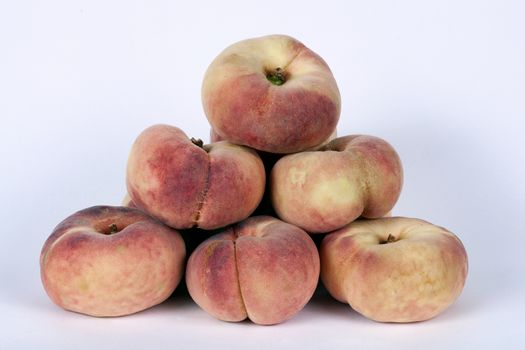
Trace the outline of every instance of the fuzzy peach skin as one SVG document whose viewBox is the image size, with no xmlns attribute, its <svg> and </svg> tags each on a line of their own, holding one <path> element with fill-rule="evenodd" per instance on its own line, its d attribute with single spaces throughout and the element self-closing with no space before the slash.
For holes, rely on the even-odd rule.
<svg viewBox="0 0 525 350">
<path fill-rule="evenodd" d="M 262 199 L 258 206 L 252 214 L 253 215 L 265 215 L 276 216 L 275 212 L 271 203 L 269 185 L 269 183 L 266 183 L 265 191 Z M 280 158 L 284 156 L 283 154 L 279 154 L 266 152 L 262 151 L 257 152 L 261 159 L 264 165 L 266 178 L 269 178 L 271 170 L 275 164 Z M 213 129 L 210 129 L 210 142 L 216 142 L 223 141 L 222 137 L 217 134 Z M 326 140 L 320 145 L 307 150 L 315 150 L 325 145 L 329 142 L 337 137 L 337 131 L 334 131 L 327 140 Z"/>
<path fill-rule="evenodd" d="M 180 282 L 184 270 L 185 250 L 184 242 L 178 232 L 164 225 L 136 209 L 123 207 L 95 206 L 80 211 L 67 218 L 58 225 L 43 246 L 40 258 L 41 276 L 44 288 L 51 300 L 64 309 L 93 316 L 119 316 L 131 314 L 148 308 L 160 303 L 170 296 Z"/>
<path fill-rule="evenodd" d="M 248 318 L 255 323 L 265 325 L 280 323 L 290 318 L 300 311 L 312 296 L 319 278 L 319 257 L 317 249 L 311 238 L 301 229 L 269 216 L 256 216 L 248 219 L 210 238 L 197 247 L 189 259 L 186 270 L 186 282 L 190 295 L 199 306 L 213 316 L 221 320 L 237 322 Z"/>
<path fill-rule="evenodd" d="M 172 227 L 179 229 L 195 227 L 206 229 L 213 229 L 225 226 L 247 218 L 255 209 L 263 196 L 266 176 L 263 163 L 255 151 L 246 147 L 235 145 L 225 141 L 204 145 L 198 140 L 188 138 L 184 132 L 177 127 L 165 125 L 155 125 L 144 130 L 135 141 L 129 156 L 127 168 L 127 188 L 134 205 Z"/>
<path fill-rule="evenodd" d="M 335 80 L 326 62 L 318 55 L 294 38 L 284 35 L 271 35 L 240 41 L 230 46 L 217 56 L 206 71 L 202 87 L 202 100 L 205 113 L 212 127 L 220 137 L 233 143 L 246 145 L 258 150 L 275 153 L 287 153 L 298 152 L 319 145 L 334 132 L 340 115 L 340 94 Z"/>
<path fill-rule="evenodd" d="M 457 299 L 462 290 L 467 276 L 468 266 L 467 255 L 463 244 L 454 234 L 443 228 L 418 219 L 397 217 L 369 220 L 358 220 L 326 236 L 322 242 L 320 250 L 321 260 L 321 278 L 328 291 L 335 299 L 348 304 L 356 311 L 370 319 L 381 322 L 411 322 L 427 320 L 441 313 Z"/>
<path fill-rule="evenodd" d="M 334 130 L 332 134 L 325 140 L 320 144 L 307 149 L 305 149 L 305 151 L 316 150 L 324 146 L 331 141 L 337 137 L 337 130 Z M 214 142 L 225 141 L 223 138 L 212 129 L 210 129 L 210 142 L 212 143 Z M 283 156 L 281 155 L 275 155 L 278 156 Z M 266 153 L 268 152 L 263 152 Z"/>
<path fill-rule="evenodd" d="M 298 153 L 284 156 L 273 167 L 270 177 L 270 194 L 272 203 L 277 214 L 281 219 L 300 227 L 310 233 L 323 233 L 332 231 L 341 227 L 360 217 L 373 218 L 382 217 L 393 208 L 401 192 L 403 177 L 401 161 L 395 150 L 385 141 L 377 137 L 362 135 L 338 137 L 316 151 Z"/>
</svg>

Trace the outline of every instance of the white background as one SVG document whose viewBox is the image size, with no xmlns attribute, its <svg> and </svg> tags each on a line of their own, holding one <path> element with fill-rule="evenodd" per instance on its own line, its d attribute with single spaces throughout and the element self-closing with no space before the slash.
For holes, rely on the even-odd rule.
<svg viewBox="0 0 525 350">
<path fill-rule="evenodd" d="M 523 1 L 325 1 L 209 1 L 2 1 L 0 7 L 0 349 L 25 348 L 170 348 L 185 349 L 190 347 L 237 348 L 420 348 L 507 349 L 524 347 L 523 325 L 525 285 L 524 277 L 523 226 L 525 187 L 523 120 L 525 116 L 525 6 Z M 404 163 L 406 185 L 393 214 L 422 218 L 450 229 L 462 239 L 469 253 L 470 269 L 466 287 L 457 302 L 439 317 L 426 322 L 402 325 L 374 323 L 329 298 L 316 298 L 294 318 L 283 324 L 265 328 L 248 322 L 233 324 L 214 320 L 182 294 L 157 307 L 132 316 L 113 319 L 98 319 L 67 312 L 50 303 L 40 283 L 38 260 L 41 246 L 58 222 L 79 209 L 98 204 L 119 204 L 125 192 L 124 175 L 129 146 L 142 129 L 157 122 L 181 126 L 189 135 L 207 139 L 209 127 L 200 103 L 200 86 L 206 67 L 221 50 L 237 40 L 274 33 L 293 35 L 322 56 L 329 64 L 339 84 L 343 105 L 338 134 L 365 133 L 383 137 L 397 149 Z"/>
</svg>

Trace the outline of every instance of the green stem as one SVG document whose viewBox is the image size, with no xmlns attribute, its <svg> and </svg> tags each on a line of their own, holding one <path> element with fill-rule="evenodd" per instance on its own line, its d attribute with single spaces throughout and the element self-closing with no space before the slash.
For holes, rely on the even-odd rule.
<svg viewBox="0 0 525 350">
<path fill-rule="evenodd" d="M 269 71 L 266 76 L 269 81 L 273 84 L 279 86 L 284 84 L 286 80 L 285 74 L 284 74 L 283 70 L 279 67 L 278 67 L 273 71 Z"/>
</svg>

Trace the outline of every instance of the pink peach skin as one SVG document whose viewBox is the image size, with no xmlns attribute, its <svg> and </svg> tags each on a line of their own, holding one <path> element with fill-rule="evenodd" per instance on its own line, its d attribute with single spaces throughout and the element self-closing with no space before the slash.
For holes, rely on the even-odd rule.
<svg viewBox="0 0 525 350">
<path fill-rule="evenodd" d="M 127 175 L 127 186 L 129 195 L 136 206 L 170 226 L 179 229 L 195 227 L 206 229 L 216 229 L 243 220 L 253 212 L 263 196 L 265 185 L 265 171 L 262 161 L 254 150 L 226 142 L 219 142 L 206 145 L 199 144 L 197 140 L 191 140 L 178 128 L 166 125 L 155 125 L 142 132 L 135 141 L 128 160 Z"/>
<path fill-rule="evenodd" d="M 299 228 L 268 216 L 257 216 L 248 219 L 203 242 L 189 258 L 186 271 L 186 282 L 190 295 L 197 304 L 211 315 L 221 320 L 237 322 L 248 318 L 255 323 L 265 325 L 281 323 L 290 318 L 300 311 L 312 296 L 319 278 L 319 258 L 317 249 L 311 238 Z"/>
<path fill-rule="evenodd" d="M 262 199 L 258 206 L 252 214 L 253 215 L 265 215 L 276 216 L 275 212 L 271 203 L 269 185 L 267 182 L 265 191 Z M 263 162 L 265 169 L 266 178 L 269 178 L 270 173 L 273 167 L 278 160 L 284 155 L 260 151 L 257 151 L 258 154 Z M 316 150 L 320 148 L 328 143 L 337 137 L 337 131 L 334 131 L 327 140 L 326 140 L 320 145 L 307 150 Z M 212 129 L 210 129 L 210 142 L 215 142 L 224 141 L 224 139 L 220 136 Z"/>
<path fill-rule="evenodd" d="M 185 255 L 185 246 L 178 232 L 164 225 L 136 209 L 121 207 L 95 206 L 77 212 L 60 223 L 44 244 L 40 258 L 41 276 L 44 288 L 52 301 L 63 309 L 94 316 L 119 316 L 131 314 L 159 304 L 171 295 L 182 277 Z"/>
<path fill-rule="evenodd" d="M 318 55 L 294 38 L 283 35 L 270 35 L 241 41 L 230 46 L 217 56 L 206 71 L 202 87 L 202 100 L 205 113 L 212 127 L 219 136 L 233 143 L 249 146 L 261 151 L 283 154 L 302 151 L 319 145 L 334 132 L 340 115 L 340 94 L 335 80 L 326 62 Z"/>
<path fill-rule="evenodd" d="M 370 319 L 381 322 L 411 322 L 427 320 L 441 313 L 457 299 L 462 290 L 467 276 L 468 264 L 466 251 L 460 240 L 448 230 L 418 219 L 392 217 L 369 220 L 358 220 L 326 236 L 321 244 L 321 276 L 323 283 L 331 295 L 339 301 L 350 304 L 353 309 Z"/>
<path fill-rule="evenodd" d="M 186 248 L 186 254 L 190 254 L 194 251 L 196 247 L 206 239 L 210 237 L 214 234 L 214 230 L 210 231 L 197 228 L 190 228 L 192 229 L 180 230 L 179 232 L 185 244 Z M 131 199 L 131 198 L 127 193 L 122 202 L 122 206 L 133 208 L 137 208 Z"/>
<path fill-rule="evenodd" d="M 377 137 L 361 135 L 355 135 L 336 138 L 317 151 L 299 153 L 283 156 L 273 167 L 270 177 L 270 195 L 273 206 L 278 216 L 283 220 L 300 227 L 310 233 L 323 233 L 332 231 L 345 225 L 360 217 L 375 218 L 384 216 L 393 208 L 401 192 L 403 177 L 402 165 L 397 153 L 387 142 Z"/>
<path fill-rule="evenodd" d="M 337 137 L 337 130 L 334 130 L 333 132 L 328 138 L 318 145 L 315 146 L 304 150 L 305 151 L 309 151 L 318 150 Z M 210 129 L 210 142 L 213 143 L 213 142 L 226 141 L 225 139 L 218 134 L 212 129 Z M 268 153 L 266 152 L 265 152 L 263 153 Z"/>
</svg>

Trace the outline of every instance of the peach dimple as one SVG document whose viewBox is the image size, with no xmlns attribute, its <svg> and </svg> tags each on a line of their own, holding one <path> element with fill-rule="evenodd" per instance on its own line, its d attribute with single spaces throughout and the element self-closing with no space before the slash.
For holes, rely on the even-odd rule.
<svg viewBox="0 0 525 350">
<path fill-rule="evenodd" d="M 338 300 L 349 303 L 356 311 L 373 320 L 384 322 L 410 322 L 426 320 L 435 316 L 451 305 L 458 297 L 463 287 L 467 275 L 468 265 L 466 251 L 458 238 L 449 231 L 421 220 L 407 218 L 392 217 L 370 220 L 358 220 L 326 236 L 321 246 L 321 277 L 329 292 Z"/>
</svg>

